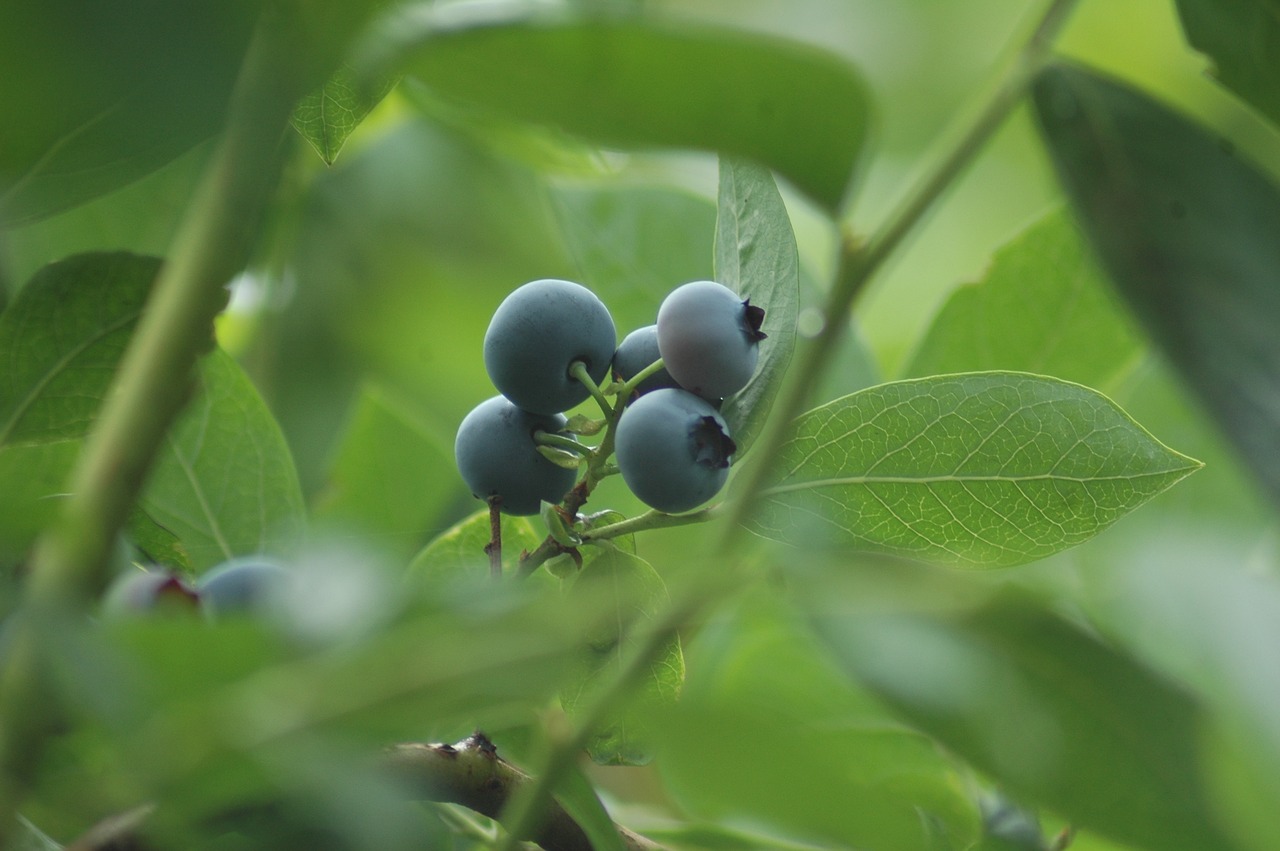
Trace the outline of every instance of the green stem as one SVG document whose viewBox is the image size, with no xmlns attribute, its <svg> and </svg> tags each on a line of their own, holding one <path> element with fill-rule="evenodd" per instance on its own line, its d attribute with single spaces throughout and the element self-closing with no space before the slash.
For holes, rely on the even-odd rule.
<svg viewBox="0 0 1280 851">
<path fill-rule="evenodd" d="M 194 366 L 199 356 L 213 347 L 213 321 L 227 300 L 226 284 L 243 266 L 255 242 L 257 222 L 281 170 L 284 131 L 303 84 L 296 78 L 302 47 L 295 20 L 269 6 L 255 32 L 231 98 L 224 135 L 181 224 L 139 324 L 72 477 L 69 496 L 55 522 L 38 538 L 29 563 L 30 574 L 25 591 L 30 616 L 37 619 L 75 606 L 102 585 L 111 544 L 137 499 L 153 460 L 169 428 L 191 394 Z M 0 732 L 0 768 L 14 789 L 21 788 L 43 738 L 37 732 L 31 672 L 38 649 L 31 628 L 14 642 L 15 651 L 0 674 L 5 714 Z M 0 806 L 0 847 L 11 821 L 13 800 L 9 796 Z"/>
<path fill-rule="evenodd" d="M 651 510 L 640 515 L 597 528 L 583 531 L 581 535 L 583 541 L 605 540 L 628 534 L 662 528 L 667 528 L 706 522 L 715 519 L 721 513 L 720 506 L 713 506 L 690 513 L 674 515 Z"/>
<path fill-rule="evenodd" d="M 617 394 L 618 404 L 623 404 L 634 393 L 636 388 L 645 380 L 663 369 L 665 365 L 663 359 L 659 358 L 622 384 Z"/>
<path fill-rule="evenodd" d="M 501 510 L 502 498 L 498 495 L 494 495 L 485 500 L 489 510 L 490 530 L 490 539 L 484 548 L 485 552 L 489 559 L 491 579 L 500 580 L 502 576 L 502 537 Z"/>
<path fill-rule="evenodd" d="M 725 533 L 729 540 L 742 540 L 735 531 L 757 505 L 762 487 L 773 471 L 773 464 L 795 418 L 802 413 L 841 339 L 853 304 L 875 275 L 982 150 L 1020 102 L 1035 77 L 1049 59 L 1054 39 L 1077 0 L 1053 0 L 989 95 L 955 141 L 920 182 L 916 184 L 864 246 L 846 223 L 841 226 L 835 279 L 823 309 L 825 321 L 822 331 L 802 350 L 790 371 L 793 378 L 785 387 L 753 452 L 756 461 L 745 468 L 737 489 L 743 496 L 731 507 Z"/>
<path fill-rule="evenodd" d="M 609 686 L 596 693 L 579 712 L 576 725 L 568 736 L 551 744 L 541 764 L 529 783 L 515 791 L 503 812 L 501 819 L 508 832 L 495 851 L 515 851 L 521 839 L 531 834 L 552 798 L 555 789 L 587 744 L 594 731 L 638 680 L 649 671 L 684 624 L 697 613 L 711 596 L 702 594 L 692 594 L 667 609 L 662 619 L 641 640 Z"/>
<path fill-rule="evenodd" d="M 576 361 L 570 366 L 569 375 L 584 385 L 600 407 L 606 418 L 613 417 L 614 409 L 597 384 L 588 372 L 585 363 L 581 361 Z"/>
<path fill-rule="evenodd" d="M 580 455 L 590 457 L 593 453 L 592 448 L 568 437 L 541 430 L 537 430 L 534 434 L 535 443 L 568 451 Z"/>
</svg>

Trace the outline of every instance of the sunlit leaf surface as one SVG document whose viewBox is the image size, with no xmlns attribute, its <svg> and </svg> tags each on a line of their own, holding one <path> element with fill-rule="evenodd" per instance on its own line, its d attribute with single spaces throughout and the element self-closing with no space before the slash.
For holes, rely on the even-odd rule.
<svg viewBox="0 0 1280 851">
<path fill-rule="evenodd" d="M 1142 347 L 1119 303 L 1094 263 L 1084 239 L 1069 215 L 1059 210 L 1037 222 L 997 252 L 991 266 L 980 282 L 959 287 L 950 297 L 932 323 L 905 372 L 906 377 L 985 370 L 1017 370 L 1048 375 L 1096 387 L 1104 385 L 1134 363 Z"/>
<path fill-rule="evenodd" d="M 343 63 L 323 85 L 300 100 L 292 117 L 292 125 L 307 141 L 326 164 L 332 165 L 349 136 L 394 86 L 396 79 L 390 76 L 384 77 L 368 88 L 357 85 L 354 71 Z"/>
<path fill-rule="evenodd" d="M 761 535 L 798 544 L 894 554 L 973 567 L 1012 565 L 1041 558 L 1085 541 L 1198 468 L 1199 463 L 1165 447 L 1102 395 L 1082 386 L 1046 377 L 1015 373 L 972 373 L 884 384 L 824 405 L 798 418 L 795 434 L 780 450 L 777 479 L 762 492 L 762 507 L 748 526 Z"/>
</svg>

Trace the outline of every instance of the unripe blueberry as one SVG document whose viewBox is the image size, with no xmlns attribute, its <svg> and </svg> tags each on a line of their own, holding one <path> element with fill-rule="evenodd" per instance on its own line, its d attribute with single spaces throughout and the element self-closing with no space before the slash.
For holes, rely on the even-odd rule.
<svg viewBox="0 0 1280 851">
<path fill-rule="evenodd" d="M 533 413 L 550 414 L 564 412 L 588 398 L 589 390 L 568 372 L 575 361 L 584 362 L 587 372 L 598 385 L 606 378 L 617 341 L 615 326 L 605 305 L 587 288 L 564 280 L 544 279 L 527 283 L 509 294 L 498 307 L 485 334 L 483 351 L 486 370 L 497 389 L 517 406 Z"/>
<path fill-rule="evenodd" d="M 649 325 L 633 331 L 625 337 L 618 346 L 613 359 L 613 370 L 616 381 L 627 381 L 661 357 L 658 345 L 657 325 Z M 646 378 L 636 387 L 635 396 L 663 388 L 673 388 L 679 386 L 664 366 L 662 369 Z"/>
<path fill-rule="evenodd" d="M 167 569 L 158 568 L 153 570 L 131 569 L 115 578 L 109 586 L 103 598 L 103 614 L 109 617 L 133 615 L 154 611 L 195 612 L 199 609 L 201 598 L 199 593 L 177 574 Z"/>
<path fill-rule="evenodd" d="M 464 482 L 477 498 L 501 497 L 501 511 L 514 515 L 530 515 L 539 513 L 541 501 L 558 503 L 573 486 L 577 471 L 558 466 L 539 452 L 533 435 L 539 430 L 551 433 L 559 432 L 567 423 L 563 416 L 532 413 L 517 407 L 503 396 L 496 396 L 480 404 L 465 417 L 459 427 L 455 442 L 455 458 Z"/>
<path fill-rule="evenodd" d="M 657 320 L 658 345 L 667 370 L 682 387 L 704 398 L 714 400 L 730 396 L 746 386 L 755 370 L 760 342 L 766 335 L 760 331 L 765 311 L 744 300 L 722 285 L 709 281 L 696 281 L 678 287 L 665 298 L 659 309 Z"/>
<path fill-rule="evenodd" d="M 727 480 L 730 456 L 737 450 L 724 419 L 707 401 L 681 389 L 659 389 L 639 398 L 621 415 L 616 432 L 616 461 L 626 484 L 638 498 L 651 507 L 669 513 L 687 511 L 709 500 L 721 490 Z"/>
<path fill-rule="evenodd" d="M 290 569 L 279 563 L 260 556 L 248 556 L 227 561 L 201 575 L 197 583 L 206 606 L 213 616 L 241 615 L 268 612 L 282 605 L 294 576 Z"/>
</svg>

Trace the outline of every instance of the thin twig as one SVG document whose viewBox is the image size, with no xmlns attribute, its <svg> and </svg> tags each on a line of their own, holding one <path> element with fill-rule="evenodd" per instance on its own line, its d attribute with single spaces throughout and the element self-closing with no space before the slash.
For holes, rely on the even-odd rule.
<svg viewBox="0 0 1280 851">
<path fill-rule="evenodd" d="M 454 744 L 401 744 L 391 748 L 386 757 L 387 765 L 415 796 L 428 800 L 458 804 L 510 825 L 510 818 L 503 815 L 512 797 L 535 782 L 525 773 L 499 756 L 493 743 L 480 732 Z M 509 833 L 506 842 L 514 848 L 520 838 L 529 838 L 547 851 L 593 851 L 585 832 L 553 798 L 544 799 L 536 820 L 539 826 L 520 835 Z M 619 825 L 619 835 L 628 851 L 661 851 L 661 846 Z"/>
</svg>

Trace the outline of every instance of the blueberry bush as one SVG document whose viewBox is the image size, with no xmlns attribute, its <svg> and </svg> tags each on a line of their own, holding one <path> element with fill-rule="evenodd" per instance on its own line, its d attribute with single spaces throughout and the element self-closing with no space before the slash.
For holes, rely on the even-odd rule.
<svg viewBox="0 0 1280 851">
<path fill-rule="evenodd" d="M 856 849 L 874 851 L 1267 851 L 1280 847 L 1280 538 L 1280 20 L 1274 0 L 1049 0 L 859 3 L 680 0 L 197 0 L 189 3 L 10 0 L 0 28 L 0 849 Z"/>
</svg>

